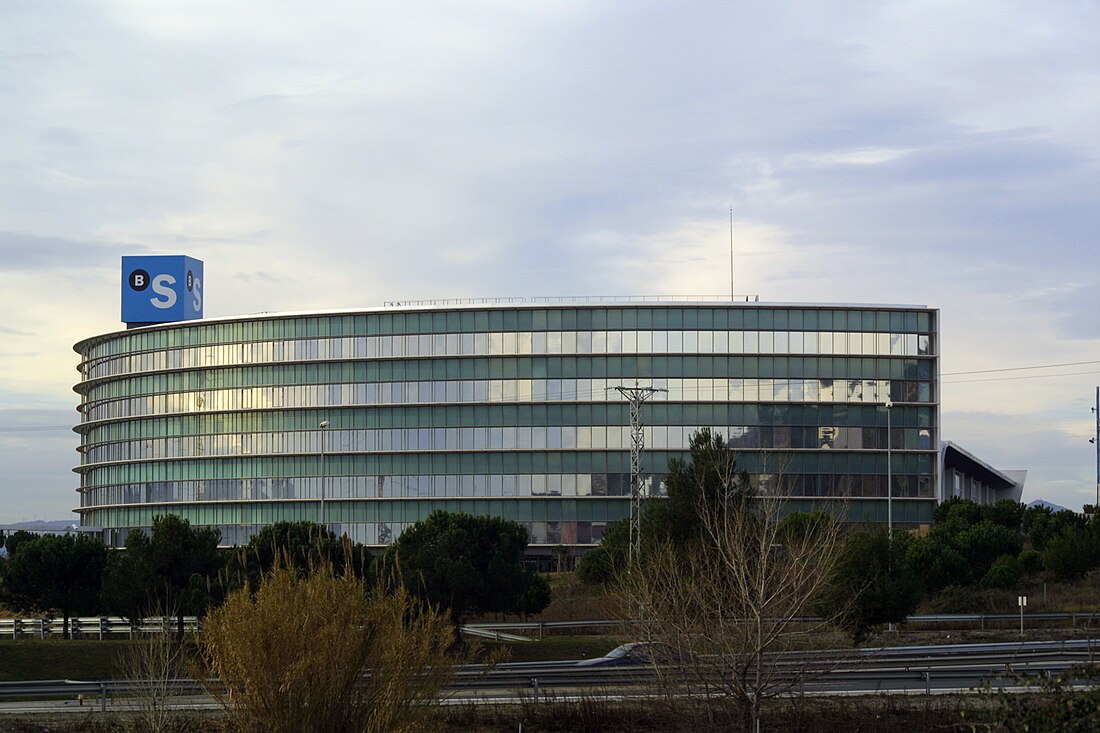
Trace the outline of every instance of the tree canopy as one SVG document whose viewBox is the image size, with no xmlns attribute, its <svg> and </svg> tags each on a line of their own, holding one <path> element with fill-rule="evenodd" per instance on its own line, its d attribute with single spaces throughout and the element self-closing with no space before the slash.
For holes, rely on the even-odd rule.
<svg viewBox="0 0 1100 733">
<path fill-rule="evenodd" d="M 246 583 L 255 590 L 264 575 L 279 565 L 291 568 L 301 574 L 323 564 L 331 568 L 335 574 L 342 575 L 348 570 L 360 577 L 364 577 L 369 566 L 370 556 L 366 547 L 337 537 L 331 530 L 316 523 L 304 521 L 300 522 L 279 522 L 264 527 L 250 539 L 247 545 L 238 548 L 230 557 L 228 568 L 229 581 L 239 588 Z"/>
<path fill-rule="evenodd" d="M 125 557 L 112 559 L 104 584 L 104 601 L 115 610 L 130 616 L 155 610 L 177 616 L 179 635 L 183 634 L 183 616 L 202 614 L 218 595 L 217 577 L 225 562 L 218 550 L 219 532 L 207 527 L 193 528 L 188 521 L 172 514 L 154 518 L 151 536 L 133 530 L 127 538 Z M 151 584 L 143 587 L 135 583 L 135 579 Z M 139 610 L 143 602 L 147 604 L 144 611 Z"/>
<path fill-rule="evenodd" d="M 837 568 L 834 584 L 818 607 L 823 616 L 836 616 L 839 626 L 849 633 L 855 642 L 860 643 L 874 627 L 881 624 L 901 622 L 916 609 L 921 597 L 921 579 L 908 558 L 908 549 L 915 539 L 906 533 L 895 533 L 892 543 L 885 529 L 873 528 L 853 532 L 844 540 L 842 556 Z"/>
<path fill-rule="evenodd" d="M 438 511 L 407 528 L 380 559 L 379 577 L 386 582 L 401 584 L 431 606 L 449 609 L 455 623 L 473 615 L 496 612 L 535 613 L 549 604 L 549 587 L 544 577 L 525 567 L 522 559 L 528 543 L 527 531 L 515 522 L 493 517 Z"/>
<path fill-rule="evenodd" d="M 9 558 L 15 555 L 19 547 L 23 544 L 38 538 L 35 534 L 25 530 L 16 530 L 15 532 L 8 534 L 4 541 L 4 546 Z"/>
<path fill-rule="evenodd" d="M 697 538 L 702 530 L 701 509 L 749 500 L 754 494 L 747 474 L 737 469 L 733 453 L 726 445 L 721 435 L 704 428 L 691 436 L 689 444 L 690 456 L 687 461 L 677 458 L 671 460 L 664 481 L 667 492 L 667 498 L 645 502 L 639 522 L 641 533 L 640 542 L 642 555 L 667 541 L 681 548 Z M 629 530 L 626 519 L 607 526 L 599 546 L 583 555 L 577 569 L 581 579 L 588 583 L 605 583 L 614 578 L 626 564 L 628 557 Z"/>
<path fill-rule="evenodd" d="M 19 543 L 18 549 L 3 566 L 3 589 L 5 598 L 14 605 L 23 609 L 58 610 L 63 614 L 66 635 L 71 614 L 93 613 L 98 610 L 98 594 L 107 557 L 106 549 L 99 540 L 87 536 L 66 535 L 43 535 Z"/>
<path fill-rule="evenodd" d="M 146 616 L 166 612 L 159 591 L 160 585 L 150 559 L 150 537 L 143 532 L 131 531 L 128 535 L 124 551 L 112 551 L 109 556 L 100 593 L 103 607 L 109 612 L 121 615 L 134 622 Z"/>
</svg>

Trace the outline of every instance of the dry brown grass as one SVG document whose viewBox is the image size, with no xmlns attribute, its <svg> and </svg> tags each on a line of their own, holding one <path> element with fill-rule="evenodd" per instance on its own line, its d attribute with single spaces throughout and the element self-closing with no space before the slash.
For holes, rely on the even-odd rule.
<svg viewBox="0 0 1100 733">
<path fill-rule="evenodd" d="M 536 704 L 530 701 L 517 705 L 484 706 L 449 709 L 443 712 L 443 730 L 447 733 L 552 733 L 658 733 L 747 733 L 751 730 L 736 708 L 717 700 L 685 702 L 692 710 L 671 707 L 661 700 L 607 701 L 592 697 L 570 702 L 551 699 Z M 761 730 L 789 733 L 834 733 L 838 731 L 866 733 L 897 733 L 903 731 L 974 732 L 961 711 L 969 712 L 982 702 L 973 698 L 946 696 L 896 697 L 873 697 L 821 699 L 797 698 L 772 701 L 763 710 Z"/>
</svg>

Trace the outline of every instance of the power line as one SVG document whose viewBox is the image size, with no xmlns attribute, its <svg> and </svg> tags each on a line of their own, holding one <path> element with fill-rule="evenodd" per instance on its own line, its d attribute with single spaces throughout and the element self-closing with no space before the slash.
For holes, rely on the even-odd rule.
<svg viewBox="0 0 1100 733">
<path fill-rule="evenodd" d="M 19 426 L 11 427 L 0 427 L 0 432 L 21 432 L 44 431 L 69 430 L 73 429 L 73 425 L 67 425 L 63 426 L 29 426 L 23 427 Z"/>
<path fill-rule="evenodd" d="M 1026 379 L 1053 378 L 1082 375 L 1100 374 L 1100 371 L 1093 370 L 1091 371 L 1075 372 L 1056 374 L 1028 375 L 1012 377 L 1006 377 L 966 380 L 946 380 L 942 384 L 961 384 L 1000 381 L 1010 381 Z"/>
<path fill-rule="evenodd" d="M 978 370 L 955 372 L 944 372 L 940 376 L 954 376 L 1014 371 L 1041 369 L 1086 365 L 1096 364 L 1100 364 L 1100 360 L 1074 362 L 1029 366 Z"/>
</svg>

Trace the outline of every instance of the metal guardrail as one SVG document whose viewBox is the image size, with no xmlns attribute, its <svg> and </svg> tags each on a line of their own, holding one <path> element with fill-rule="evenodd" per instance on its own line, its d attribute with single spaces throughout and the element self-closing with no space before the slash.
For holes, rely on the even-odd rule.
<svg viewBox="0 0 1100 733">
<path fill-rule="evenodd" d="M 866 692 L 913 690 L 931 692 L 934 686 L 967 689 L 985 682 L 1064 672 L 1092 659 L 1091 649 L 1100 646 L 1099 640 L 1070 640 L 1066 641 L 955 645 L 857 650 L 825 650 L 811 653 L 811 659 L 787 660 L 784 655 L 770 658 L 771 678 L 784 680 L 786 685 L 798 683 L 804 693 L 859 689 Z M 651 665 L 579 666 L 575 660 L 550 662 L 508 663 L 492 667 L 473 665 L 458 666 L 447 691 L 532 690 L 537 701 L 539 689 L 567 688 L 592 691 L 627 686 L 639 694 L 647 694 L 645 684 L 658 681 L 658 669 Z M 0 683 L 0 699 L 40 699 L 76 697 L 93 700 L 104 711 L 110 698 L 113 706 L 126 703 L 126 697 L 139 698 L 148 686 L 139 681 L 115 680 L 48 680 L 42 681 Z M 180 679 L 170 682 L 169 691 L 176 696 L 206 694 L 209 685 L 198 680 Z M 705 656 L 701 673 L 706 675 Z"/>
<path fill-rule="evenodd" d="M 468 628 L 501 631 L 539 631 L 540 637 L 543 631 L 567 629 L 624 626 L 630 622 L 616 620 L 579 620 L 575 621 L 531 622 L 512 622 L 467 624 Z M 1020 616 L 1017 612 L 1006 614 L 925 614 L 908 616 L 903 623 L 936 624 L 972 623 L 979 624 L 1002 622 L 1019 623 Z M 1023 616 L 1026 622 L 1037 621 L 1070 621 L 1075 628 L 1079 623 L 1086 625 L 1100 625 L 1100 611 L 1094 612 L 1065 612 L 1027 613 Z M 821 622 L 821 617 L 808 616 L 792 619 L 797 622 Z"/>
<path fill-rule="evenodd" d="M 505 633 L 498 631 L 467 626 L 459 626 L 459 632 L 468 636 L 472 636 L 500 642 L 530 642 L 535 640 L 530 637 Z"/>
<path fill-rule="evenodd" d="M 69 619 L 70 638 L 90 639 L 123 638 L 160 633 L 174 633 L 177 628 L 177 619 L 173 617 L 150 617 L 134 623 L 123 617 L 73 617 Z M 500 632 L 511 630 L 537 631 L 540 638 L 547 631 L 579 628 L 620 626 L 622 622 L 611 620 L 582 620 L 578 621 L 499 623 L 470 624 L 463 627 L 464 633 L 502 641 L 529 641 L 529 638 Z M 37 638 L 63 638 L 65 634 L 64 618 L 34 617 L 20 618 L 0 618 L 0 639 Z M 186 633 L 201 631 L 201 620 L 193 616 L 184 616 L 184 629 Z"/>
<path fill-rule="evenodd" d="M 1020 617 L 1019 613 L 1008 613 L 1004 614 L 937 614 L 915 615 L 906 618 L 906 622 L 922 623 L 951 622 L 973 622 L 1008 621 L 1018 622 Z M 1075 624 L 1079 621 L 1094 621 L 1100 623 L 1100 611 L 1093 612 L 1047 612 L 1025 613 L 1023 617 L 1027 620 L 1070 620 Z"/>
<path fill-rule="evenodd" d="M 170 617 L 150 617 L 133 624 L 124 617 L 74 617 L 69 620 L 70 638 L 89 639 L 122 638 L 177 631 L 177 619 Z M 569 630 L 623 627 L 628 622 L 606 619 L 589 619 L 566 621 L 477 623 L 463 625 L 464 633 L 504 641 L 525 641 L 529 639 L 505 633 L 510 631 L 525 632 L 540 639 L 547 633 Z M 37 638 L 63 638 L 65 634 L 64 620 L 60 618 L 0 618 L 0 639 Z M 999 623 L 1019 624 L 1020 617 L 1018 613 L 1002 614 L 929 614 L 908 616 L 904 623 L 940 625 L 961 624 L 976 624 L 984 628 L 986 624 Z M 1065 612 L 1029 613 L 1024 615 L 1025 622 L 1068 621 L 1075 629 L 1079 624 L 1085 627 L 1100 626 L 1100 611 L 1094 612 Z M 201 621 L 198 617 L 188 616 L 184 618 L 185 633 L 201 631 Z M 803 617 L 795 621 L 814 622 L 822 620 L 815 617 Z"/>
<path fill-rule="evenodd" d="M 174 617 L 149 617 L 133 623 L 124 617 L 70 617 L 67 629 L 63 618 L 31 617 L 27 618 L 0 618 L 0 639 L 39 638 L 65 638 L 67 630 L 69 638 L 91 639 L 118 638 L 133 638 L 137 635 L 148 635 L 162 633 L 175 633 L 178 628 L 178 619 Z M 196 616 L 184 616 L 184 633 L 196 632 L 201 629 L 201 622 Z"/>
</svg>

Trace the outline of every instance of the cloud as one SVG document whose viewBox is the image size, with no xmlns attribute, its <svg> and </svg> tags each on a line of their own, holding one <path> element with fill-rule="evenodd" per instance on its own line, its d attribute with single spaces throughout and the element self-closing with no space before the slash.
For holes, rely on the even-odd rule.
<svg viewBox="0 0 1100 733">
<path fill-rule="evenodd" d="M 510 295 L 727 293 L 730 208 L 734 208 L 736 290 L 776 301 L 925 303 L 942 308 L 944 371 L 1043 361 L 1084 361 L 1098 350 L 1097 250 L 1100 58 L 1093 36 L 1100 9 L 1083 3 L 1006 3 L 995 15 L 978 6 L 939 3 L 723 4 L 674 6 L 658 3 L 345 3 L 313 7 L 113 0 L 103 3 L 61 2 L 0 7 L 0 302 L 6 314 L 0 385 L 7 404 L 72 405 L 73 341 L 118 327 L 118 258 L 125 253 L 190 254 L 206 262 L 207 315 L 378 305 L 386 300 Z M 1064 422 L 1091 388 L 1092 374 L 1055 379 L 944 386 L 944 433 L 996 465 L 1027 455 L 1030 487 L 1050 487 L 1055 501 L 1074 478 L 1088 486 L 1092 468 L 1041 422 Z M 1011 431 L 1032 435 L 1051 452 L 1022 453 Z"/>
<path fill-rule="evenodd" d="M 0 454 L 5 473 L 4 501 L 0 503 L 0 524 L 37 519 L 76 519 L 70 510 L 80 502 L 76 490 L 78 478 L 68 469 L 79 461 L 76 450 L 79 438 L 71 431 L 75 410 L 15 410 L 0 408 Z"/>
<path fill-rule="evenodd" d="M 120 261 L 121 254 L 142 254 L 148 252 L 147 248 L 141 245 L 70 239 L 65 237 L 45 236 L 0 230 L 0 272 L 31 272 L 40 273 L 54 271 L 76 274 L 81 271 L 93 270 L 100 271 L 113 261 Z"/>
</svg>

